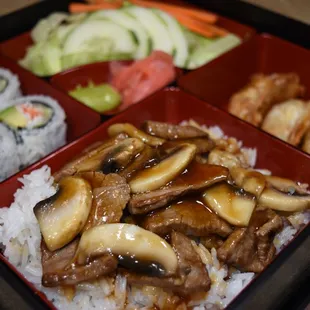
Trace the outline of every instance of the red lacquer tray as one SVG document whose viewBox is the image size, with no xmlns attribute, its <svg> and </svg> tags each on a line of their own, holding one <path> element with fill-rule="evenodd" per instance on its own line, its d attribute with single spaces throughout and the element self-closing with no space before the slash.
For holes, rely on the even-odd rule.
<svg viewBox="0 0 310 310">
<path fill-rule="evenodd" d="M 286 41 L 267 34 L 262 34 L 254 37 L 250 40 L 214 60 L 202 67 L 179 78 L 178 85 L 183 89 L 214 105 L 226 110 L 230 97 L 248 83 L 250 76 L 256 73 L 263 73 L 268 74 L 277 72 L 282 73 L 295 72 L 300 76 L 301 82 L 306 88 L 305 98 L 310 99 L 310 51 Z"/>
<path fill-rule="evenodd" d="M 2 206 L 7 206 L 13 201 L 13 194 L 20 185 L 18 178 L 44 165 L 49 165 L 54 173 L 56 171 L 85 148 L 94 142 L 99 141 L 107 137 L 107 129 L 111 124 L 119 122 L 130 122 L 138 127 L 144 120 L 152 120 L 178 123 L 184 120 L 191 118 L 198 122 L 209 126 L 216 125 L 220 126 L 227 135 L 235 137 L 243 141 L 245 147 L 255 147 L 258 151 L 257 163 L 256 168 L 262 168 L 269 169 L 276 175 L 289 178 L 303 182 L 310 183 L 310 176 L 307 169 L 310 165 L 310 157 L 305 154 L 278 140 L 233 117 L 221 110 L 177 89 L 168 89 L 156 93 L 142 102 L 131 107 L 122 113 L 116 116 L 89 133 L 78 140 L 64 147 L 35 164 L 7 180 L 0 185 L 0 200 Z M 283 293 L 283 286 L 286 280 L 290 276 L 286 273 L 285 266 L 288 270 L 291 266 L 287 264 L 282 264 L 285 257 L 286 259 L 298 244 L 300 236 L 294 239 L 289 246 L 255 279 L 254 283 L 249 285 L 249 289 L 260 281 L 261 285 L 254 292 L 254 296 L 261 294 L 264 290 L 264 285 L 272 285 L 279 296 Z M 34 287 L 25 280 L 22 275 L 18 273 L 14 267 L 8 263 L 7 259 L 0 255 L 0 259 L 12 269 L 29 286 L 35 291 Z M 277 271 L 284 278 L 283 283 L 273 283 L 274 279 L 277 279 Z M 42 293 L 36 292 L 50 307 L 51 305 Z M 242 295 L 246 294 L 248 289 L 244 289 Z"/>
</svg>

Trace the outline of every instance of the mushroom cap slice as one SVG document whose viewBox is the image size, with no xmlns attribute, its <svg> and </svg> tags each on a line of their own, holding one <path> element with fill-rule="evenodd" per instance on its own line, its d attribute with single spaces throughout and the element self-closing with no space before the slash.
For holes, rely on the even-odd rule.
<svg viewBox="0 0 310 310">
<path fill-rule="evenodd" d="M 108 132 L 109 136 L 113 136 L 117 135 L 121 133 L 125 133 L 129 135 L 131 137 L 140 139 L 142 141 L 147 144 L 151 146 L 157 146 L 161 145 L 166 141 L 163 139 L 159 138 L 152 136 L 151 136 L 140 130 L 136 128 L 136 127 L 129 123 L 117 123 L 110 126 L 109 125 Z"/>
<path fill-rule="evenodd" d="M 163 267 L 165 271 L 165 275 L 175 274 L 178 266 L 178 262 L 177 257 L 171 246 L 163 239 L 157 235 L 149 231 L 143 229 L 138 226 L 129 224 L 105 224 L 100 226 L 94 227 L 83 233 L 79 245 L 77 252 L 77 264 L 85 264 L 89 259 L 108 253 L 136 258 L 138 260 L 157 263 Z"/>
<path fill-rule="evenodd" d="M 216 213 L 222 218 L 231 224 L 237 226 L 247 226 L 249 222 L 256 205 L 256 200 L 254 196 L 246 192 L 242 192 L 238 189 L 226 183 L 216 185 L 206 190 L 203 195 L 203 199 L 206 204 Z"/>
<path fill-rule="evenodd" d="M 239 167 L 234 167 L 230 169 L 230 173 L 234 181 L 238 187 L 242 188 L 247 192 L 251 193 L 257 197 L 259 197 L 263 191 L 266 185 L 266 181 L 265 176 L 258 172 L 257 171 L 249 170 Z"/>
<path fill-rule="evenodd" d="M 150 191 L 155 190 L 167 184 L 184 171 L 184 170 L 193 159 L 195 155 L 196 151 L 196 146 L 191 144 L 183 144 L 173 152 L 166 158 L 156 165 L 147 169 L 145 169 L 137 173 L 131 180 L 129 184 L 131 188 L 132 193 L 137 193 Z"/>
<path fill-rule="evenodd" d="M 308 184 L 304 184 L 296 183 L 293 181 L 289 179 L 279 177 L 275 176 L 266 176 L 266 180 L 270 187 L 273 187 L 279 190 L 279 191 L 294 194 L 292 193 L 305 194 L 309 194 L 308 189 L 307 191 Z"/>
<path fill-rule="evenodd" d="M 310 208 L 310 195 L 291 195 L 277 190 L 273 188 L 266 188 L 263 192 L 258 201 L 261 206 L 270 208 L 274 210 L 292 212 L 304 210 Z"/>
<path fill-rule="evenodd" d="M 90 184 L 82 178 L 69 176 L 62 179 L 59 183 L 59 189 L 55 195 L 38 203 L 34 208 L 34 212 L 39 224 L 41 232 L 47 247 L 51 252 L 61 248 L 73 240 L 80 232 L 83 228 L 86 222 L 90 212 L 92 203 L 92 192 Z"/>
</svg>

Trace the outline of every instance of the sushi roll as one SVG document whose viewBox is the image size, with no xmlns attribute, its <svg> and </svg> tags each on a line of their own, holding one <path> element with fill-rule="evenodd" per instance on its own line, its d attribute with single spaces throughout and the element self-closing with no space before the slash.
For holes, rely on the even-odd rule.
<svg viewBox="0 0 310 310">
<path fill-rule="evenodd" d="M 6 104 L 4 109 L 0 113 L 0 122 L 10 129 L 14 134 L 17 147 L 17 151 L 20 161 L 21 167 L 23 168 L 31 164 L 62 146 L 66 143 L 66 134 L 67 126 L 65 122 L 66 115 L 60 105 L 53 98 L 37 95 L 39 96 L 28 96 L 22 97 L 12 100 Z"/>
<path fill-rule="evenodd" d="M 0 123 L 0 182 L 1 182 L 12 175 L 19 171 L 20 165 L 20 161 L 17 149 L 17 146 L 14 134 L 8 127 Z"/>
<path fill-rule="evenodd" d="M 4 69 L 5 68 L 0 68 L 0 109 L 2 109 L 3 104 L 7 102 L 7 101 L 21 96 L 20 83 L 18 77 L 8 70 Z"/>
</svg>

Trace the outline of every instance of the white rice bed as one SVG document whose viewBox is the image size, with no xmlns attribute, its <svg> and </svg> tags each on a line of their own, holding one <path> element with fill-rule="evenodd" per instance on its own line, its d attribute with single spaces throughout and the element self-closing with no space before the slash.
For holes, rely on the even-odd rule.
<svg viewBox="0 0 310 310">
<path fill-rule="evenodd" d="M 0 240 L 5 246 L 4 254 L 13 265 L 24 275 L 26 279 L 34 284 L 38 290 L 44 292 L 49 300 L 59 309 L 107 309 L 111 310 L 128 309 L 154 309 L 154 306 L 163 309 L 172 304 L 176 297 L 163 291 L 159 288 L 145 286 L 140 288 L 127 286 L 126 279 L 118 274 L 115 278 L 106 278 L 97 283 L 79 285 L 72 301 L 68 300 L 61 289 L 52 289 L 44 288 L 41 284 L 42 271 L 40 246 L 41 238 L 39 226 L 33 212 L 34 206 L 40 201 L 54 194 L 53 180 L 50 169 L 47 165 L 19 179 L 23 186 L 14 193 L 14 201 L 9 208 L 0 208 Z M 214 304 L 224 309 L 254 277 L 254 273 L 242 273 L 238 271 L 233 274 L 229 280 L 224 280 L 228 273 L 227 265 L 221 265 L 217 259 L 216 250 L 212 248 L 211 253 L 202 245 L 197 245 L 193 242 L 196 250 L 200 255 L 208 271 L 212 283 L 210 291 L 202 298 L 198 300 L 192 300 L 187 304 L 178 305 L 177 310 L 187 309 L 189 307 L 195 310 L 211 309 Z M 300 226 L 309 222 L 309 217 L 300 213 L 293 216 L 290 220 L 293 226 L 287 226 L 276 236 L 274 243 L 278 252 L 294 237 Z M 243 148 L 241 151 L 249 154 L 249 161 L 253 167 L 256 161 L 256 150 Z M 219 127 L 211 127 L 211 131 L 220 139 L 224 136 Z"/>
</svg>

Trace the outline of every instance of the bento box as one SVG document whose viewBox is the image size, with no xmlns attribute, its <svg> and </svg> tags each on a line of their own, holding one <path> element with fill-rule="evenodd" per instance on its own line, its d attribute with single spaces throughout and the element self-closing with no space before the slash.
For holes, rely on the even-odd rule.
<svg viewBox="0 0 310 310">
<path fill-rule="evenodd" d="M 109 120 L 94 130 L 68 145 L 67 145 L 4 182 L 0 187 L 0 193 L 1 207 L 8 206 L 13 202 L 13 194 L 21 185 L 19 180 L 26 174 L 30 173 L 37 169 L 48 172 L 43 166 L 47 165 L 51 168 L 52 174 L 56 172 L 85 149 L 92 145 L 88 152 L 94 151 L 94 144 L 106 138 L 111 131 L 111 126 L 114 125 L 114 131 L 118 131 L 120 123 L 129 123 L 138 127 L 147 120 L 177 124 L 188 120 L 191 128 L 195 132 L 205 130 L 215 139 L 223 139 L 239 148 L 243 148 L 244 155 L 250 165 L 262 173 L 268 174 L 267 170 L 282 178 L 287 178 L 304 183 L 310 183 L 307 167 L 310 163 L 310 156 L 309 156 L 239 120 L 214 106 L 200 100 L 176 88 L 170 88 L 158 92 Z M 306 237 L 309 232 L 309 224 L 301 230 L 294 237 L 274 259 L 268 267 L 256 276 L 252 283 L 243 284 L 244 291 L 229 305 L 229 309 L 238 309 L 242 305 L 256 309 L 275 309 L 283 300 L 283 291 L 291 282 L 292 278 L 287 275 L 293 263 L 295 270 L 294 283 L 302 280 L 302 274 L 307 268 L 309 261 L 305 256 L 296 266 L 297 259 L 294 253 L 298 247 L 302 248 Z M 0 258 L 8 266 L 45 302 L 48 307 L 53 307 L 50 301 L 22 276 L 20 272 L 1 254 Z M 272 299 L 264 298 L 272 286 Z M 237 140 L 226 140 L 226 135 L 237 138 Z M 161 141 L 143 140 L 147 143 L 157 143 Z M 173 152 L 169 153 L 171 157 L 178 153 L 177 149 Z M 57 299 L 56 295 L 50 295 L 51 298 Z M 136 132 L 129 129 L 130 135 Z M 27 186 L 27 180 L 23 180 L 25 186 Z M 208 127 L 198 127 L 203 124 Z M 144 136 L 138 135 L 147 139 L 152 139 Z M 126 131 L 128 126 L 121 129 Z"/>
<path fill-rule="evenodd" d="M 239 117 L 293 145 L 302 147 L 305 152 L 309 152 L 306 147 L 306 135 L 307 126 L 298 125 L 307 122 L 307 102 L 310 98 L 310 66 L 309 62 L 310 52 L 301 47 L 267 34 L 260 34 L 249 41 L 203 67 L 179 79 L 178 84 L 181 88 L 210 103 Z M 296 90 L 288 93 L 285 92 L 296 84 Z M 271 82 L 274 78 L 274 84 L 268 88 L 267 84 Z M 291 124 L 285 115 L 291 114 Z M 283 87 L 277 96 L 276 89 Z M 296 127 L 300 128 L 298 133 L 294 131 Z M 299 112 L 301 116 L 293 117 Z M 255 93 L 260 86 L 261 90 Z M 273 127 L 276 122 L 278 127 Z"/>
<path fill-rule="evenodd" d="M 12 154 L 8 154 L 12 161 L 15 154 L 13 141 L 16 141 L 16 148 L 21 154 L 20 165 L 17 158 L 14 162 L 9 160 L 6 155 L 2 155 L 3 165 L 15 164 L 23 166 L 29 165 L 38 159 L 63 145 L 71 142 L 93 129 L 97 127 L 100 123 L 100 115 L 87 107 L 72 99 L 62 93 L 44 81 L 37 78 L 4 56 L 0 56 L 0 66 L 4 72 L 1 72 L 3 88 L 0 98 L 1 122 L 6 125 L 2 127 L 2 139 L 8 139 L 2 142 L 6 149 L 3 153 L 12 151 Z M 14 173 L 17 169 L 8 169 L 8 174 Z M 9 141 L 9 135 L 14 134 L 14 139 Z M 48 141 L 52 134 L 55 141 Z M 39 146 L 33 144 L 33 138 Z M 38 120 L 37 124 L 30 122 Z M 4 172 L 4 178 L 9 177 Z M 31 109 L 36 106 L 37 108 Z"/>
</svg>

